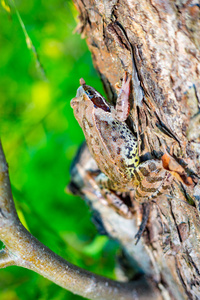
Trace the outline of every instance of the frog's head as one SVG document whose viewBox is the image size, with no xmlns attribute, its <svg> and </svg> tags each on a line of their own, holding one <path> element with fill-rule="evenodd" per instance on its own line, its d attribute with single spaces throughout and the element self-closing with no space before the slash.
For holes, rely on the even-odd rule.
<svg viewBox="0 0 200 300">
<path fill-rule="evenodd" d="M 77 120 L 82 118 L 85 114 L 89 113 L 91 114 L 95 109 L 99 108 L 107 112 L 110 112 L 111 110 L 104 97 L 93 88 L 85 84 L 84 78 L 83 80 L 81 77 L 80 82 L 81 86 L 78 88 L 77 92 L 76 97 L 72 99 L 70 104 L 74 111 L 74 114 Z"/>
</svg>

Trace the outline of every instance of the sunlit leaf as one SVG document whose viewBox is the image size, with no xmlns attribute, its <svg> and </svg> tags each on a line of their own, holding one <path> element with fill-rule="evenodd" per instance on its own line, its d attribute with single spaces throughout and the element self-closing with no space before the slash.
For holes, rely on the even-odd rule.
<svg viewBox="0 0 200 300">
<path fill-rule="evenodd" d="M 107 242 L 108 241 L 108 237 L 104 236 L 96 236 L 96 237 L 93 241 L 93 242 L 83 248 L 85 249 L 83 250 L 85 254 L 91 255 L 95 255 L 100 252 Z"/>
<path fill-rule="evenodd" d="M 26 229 L 30 231 L 28 227 L 28 225 L 25 219 L 25 217 L 22 211 L 20 210 L 22 209 L 17 209 L 17 213 L 20 220 L 23 225 Z"/>
<path fill-rule="evenodd" d="M 11 9 L 9 5 L 4 2 L 6 1 L 2 0 L 1 0 L 1 4 L 4 9 L 9 13 L 11 12 Z"/>
</svg>

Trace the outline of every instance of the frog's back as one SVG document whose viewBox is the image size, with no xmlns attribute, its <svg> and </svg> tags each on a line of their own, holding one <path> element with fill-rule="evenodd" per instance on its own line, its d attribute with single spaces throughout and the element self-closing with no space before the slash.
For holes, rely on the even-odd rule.
<svg viewBox="0 0 200 300">
<path fill-rule="evenodd" d="M 134 169 L 139 163 L 137 140 L 130 130 L 125 122 L 119 121 L 110 114 L 98 109 L 99 111 L 94 116 L 96 125 L 98 129 L 98 142 L 100 147 L 99 160 L 99 167 L 110 179 L 115 180 L 122 180 L 122 178 L 129 180 L 132 178 Z M 107 169 L 110 168 L 110 170 Z"/>
</svg>

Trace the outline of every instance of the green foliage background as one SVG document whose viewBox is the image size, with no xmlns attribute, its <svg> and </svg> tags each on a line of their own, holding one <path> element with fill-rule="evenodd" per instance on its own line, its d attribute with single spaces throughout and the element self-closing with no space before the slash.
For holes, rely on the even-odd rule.
<svg viewBox="0 0 200 300">
<path fill-rule="evenodd" d="M 100 274 L 114 278 L 114 257 L 118 246 L 103 236 L 99 236 L 91 220 L 89 209 L 80 198 L 65 194 L 64 190 L 69 180 L 69 172 L 70 164 L 79 146 L 84 139 L 82 132 L 74 118 L 70 103 L 70 99 L 74 97 L 79 84 L 79 78 L 83 76 L 86 82 L 102 92 L 102 88 L 96 73 L 92 65 L 91 57 L 84 40 L 77 34 L 73 34 L 76 24 L 77 13 L 71 1 L 57 0 L 31 0 L 27 1 L 23 0 L 5 2 L 1 0 L 0 13 L 0 129 L 3 146 L 9 166 L 11 183 L 17 211 L 22 222 L 40 241 L 71 262 L 82 267 Z M 11 267 L 0 270 L 0 300 L 37 299 L 43 300 L 50 299 L 84 299 L 70 293 L 31 271 L 16 267 Z M 17 16 L 18 11 L 36 51 L 29 49 L 30 41 L 24 34 L 22 27 Z M 36 53 L 44 70 L 45 76 L 36 59 Z"/>
</svg>

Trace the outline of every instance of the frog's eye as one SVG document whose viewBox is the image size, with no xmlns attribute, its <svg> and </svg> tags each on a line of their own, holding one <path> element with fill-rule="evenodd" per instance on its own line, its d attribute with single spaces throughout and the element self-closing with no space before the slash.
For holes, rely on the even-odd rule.
<svg viewBox="0 0 200 300">
<path fill-rule="evenodd" d="M 85 90 L 85 92 L 89 98 L 92 98 L 94 94 L 94 92 L 90 89 L 88 88 L 83 90 Z"/>
<path fill-rule="evenodd" d="M 91 100 L 96 108 L 100 108 L 104 110 L 105 111 L 110 112 L 110 108 L 103 97 L 94 89 L 88 86 L 87 87 L 85 86 L 84 90 L 87 95 Z"/>
<path fill-rule="evenodd" d="M 91 100 L 94 104 L 95 106 L 104 110 L 105 111 L 110 112 L 110 107 L 106 104 L 104 99 L 103 98 L 98 96 L 99 95 L 93 95 L 93 98 L 92 96 Z"/>
</svg>

